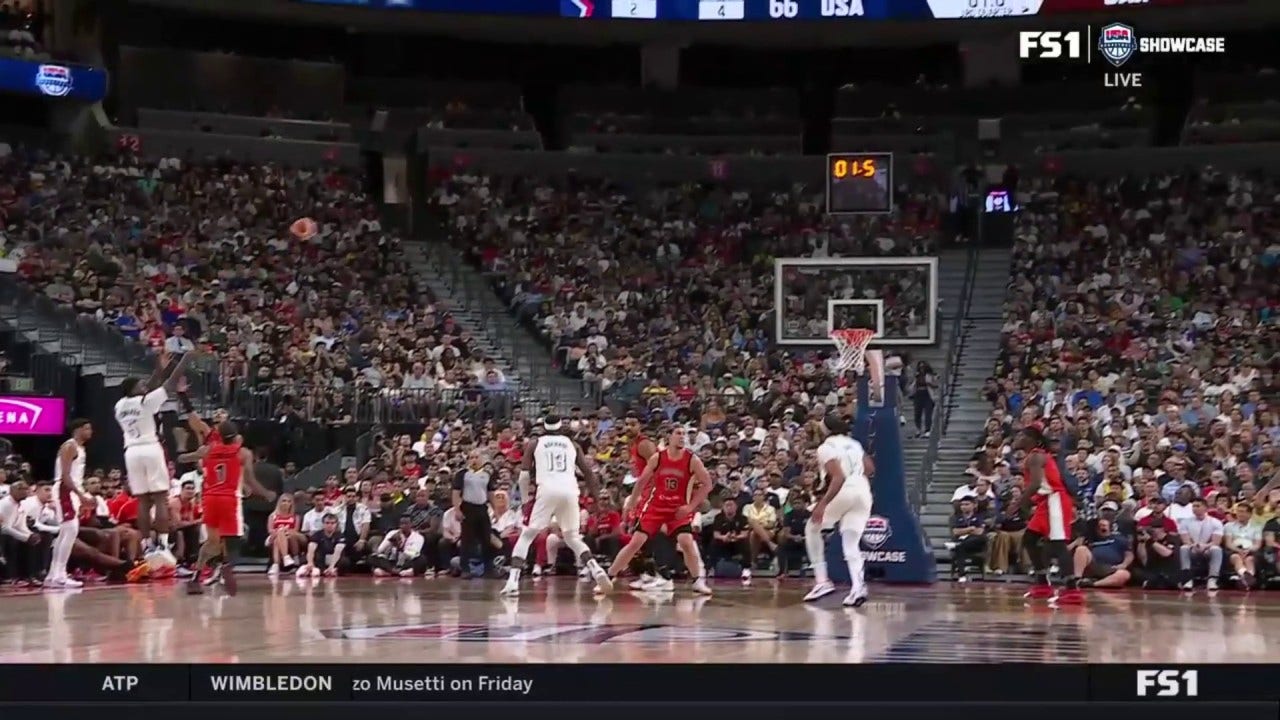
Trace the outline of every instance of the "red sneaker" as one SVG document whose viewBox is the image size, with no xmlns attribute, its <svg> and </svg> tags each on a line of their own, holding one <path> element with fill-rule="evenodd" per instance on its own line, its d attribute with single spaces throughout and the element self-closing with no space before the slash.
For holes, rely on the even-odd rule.
<svg viewBox="0 0 1280 720">
<path fill-rule="evenodd" d="M 1024 599 L 1039 600 L 1046 600 L 1055 597 L 1055 591 L 1051 586 L 1043 584 L 1035 584 L 1024 595 Z"/>
<path fill-rule="evenodd" d="M 1056 598 L 1057 604 L 1062 605 L 1083 605 L 1085 601 L 1084 593 L 1077 589 L 1067 589 L 1060 592 Z"/>
<path fill-rule="evenodd" d="M 90 571 L 83 576 L 83 581 L 91 583 L 101 582 L 105 579 L 103 575 L 100 574 L 95 571 Z"/>
</svg>

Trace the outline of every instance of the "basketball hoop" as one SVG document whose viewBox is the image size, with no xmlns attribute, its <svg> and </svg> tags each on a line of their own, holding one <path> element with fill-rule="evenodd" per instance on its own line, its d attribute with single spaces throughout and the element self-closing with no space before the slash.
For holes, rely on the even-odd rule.
<svg viewBox="0 0 1280 720">
<path fill-rule="evenodd" d="M 836 329 L 830 333 L 830 337 L 837 347 L 838 354 L 829 361 L 832 369 L 839 374 L 851 369 L 860 374 L 865 370 L 865 354 L 869 344 L 876 334 L 875 330 L 863 328 Z"/>
</svg>

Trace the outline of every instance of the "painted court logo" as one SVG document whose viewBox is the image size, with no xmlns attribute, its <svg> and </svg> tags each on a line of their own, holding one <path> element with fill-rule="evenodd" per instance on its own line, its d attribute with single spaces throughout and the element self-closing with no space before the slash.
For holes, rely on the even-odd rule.
<svg viewBox="0 0 1280 720">
<path fill-rule="evenodd" d="M 879 516 L 871 516 L 867 522 L 862 537 L 862 545 L 869 550 L 876 550 L 882 547 L 892 535 L 891 525 L 886 518 Z"/>
<path fill-rule="evenodd" d="M 577 645 L 595 645 L 629 643 L 658 643 L 687 642 L 695 643 L 744 642 L 810 642 L 816 640 L 848 640 L 847 636 L 817 635 L 803 632 L 660 624 L 590 624 L 520 625 L 431 623 L 433 624 L 342 628 L 322 630 L 322 634 L 328 639 L 369 640 L 429 640 L 466 643 L 535 643 Z"/>
<path fill-rule="evenodd" d="M 1113 23 L 1101 28 L 1099 40 L 1099 51 L 1113 66 L 1120 67 L 1134 55 L 1138 48 L 1138 40 L 1132 27 L 1119 23 Z"/>
</svg>

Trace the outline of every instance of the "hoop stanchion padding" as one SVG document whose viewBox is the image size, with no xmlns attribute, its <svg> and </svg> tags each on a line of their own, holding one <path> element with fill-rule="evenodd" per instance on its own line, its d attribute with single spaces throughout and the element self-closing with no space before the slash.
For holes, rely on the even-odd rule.
<svg viewBox="0 0 1280 720">
<path fill-rule="evenodd" d="M 864 375 L 857 382 L 858 411 L 852 434 L 872 456 L 877 469 L 872 484 L 874 496 L 873 512 L 863 535 L 862 544 L 868 576 L 898 583 L 934 583 L 937 579 L 937 569 L 930 545 L 921 527 L 918 516 L 909 503 L 906 490 L 904 461 L 900 426 L 898 420 L 899 389 L 896 377 L 886 376 L 883 389 L 884 405 L 870 408 L 868 380 Z M 829 574 L 836 583 L 849 583 L 848 573 L 838 532 L 828 538 L 826 550 Z"/>
</svg>

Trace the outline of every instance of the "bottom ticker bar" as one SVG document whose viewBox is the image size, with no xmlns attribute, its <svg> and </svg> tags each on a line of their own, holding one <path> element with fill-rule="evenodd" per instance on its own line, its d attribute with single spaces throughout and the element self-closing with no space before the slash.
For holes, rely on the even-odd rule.
<svg viewBox="0 0 1280 720">
<path fill-rule="evenodd" d="M 582 717 L 586 714 L 618 720 L 652 720 L 656 713 L 669 720 L 703 719 L 709 712 L 739 720 L 777 720 L 780 714 L 802 714 L 806 717 L 846 717 L 853 711 L 860 717 L 890 717 L 896 720 L 936 720 L 940 717 L 979 717 L 985 720 L 1079 720 L 1083 717 L 1098 720 L 1202 720 L 1206 717 L 1229 717 L 1233 720 L 1275 720 L 1280 706 L 1275 703 L 1206 703 L 1188 704 L 1165 702 L 1127 703 L 960 703 L 943 701 L 930 703 L 813 703 L 799 697 L 801 688 L 759 684 L 759 677 L 746 672 L 741 685 L 707 691 L 705 700 L 694 703 L 656 703 L 621 699 L 612 703 L 537 703 L 521 708 L 519 716 Z M 96 720 L 132 720 L 140 713 L 178 711 L 182 720 L 226 720 L 228 711 L 250 718 L 269 715 L 274 720 L 351 720 L 352 705 L 305 702 L 301 703 L 218 703 L 0 704 L 0 712 L 7 716 L 45 720 L 83 720 L 88 709 Z M 472 720 L 512 717 L 512 703 L 444 702 L 430 705 L 431 712 L 460 713 Z M 381 716 L 392 717 L 398 712 L 421 714 L 424 704 L 385 702 L 372 705 Z M 793 700 L 746 700 L 742 698 L 763 691 L 775 695 L 797 694 Z M 928 693 L 930 688 L 920 687 L 919 693 Z M 563 667 L 563 671 L 572 673 L 572 667 Z"/>
<path fill-rule="evenodd" d="M 961 702 L 1206 701 L 1229 702 L 1275 702 L 1279 698 L 1268 666 L 993 665 L 889 664 L 849 665 L 596 665 L 514 664 L 330 665 L 308 664 L 244 665 L 68 665 L 0 665 L 0 702 L 191 702 L 214 703 L 257 702 L 566 702 L 595 703 L 659 701 L 698 703 L 717 700 L 721 688 L 771 689 L 790 688 L 797 702 L 838 703 L 900 702 L 925 698 Z M 752 677 L 764 678 L 765 687 L 754 686 Z"/>
</svg>

